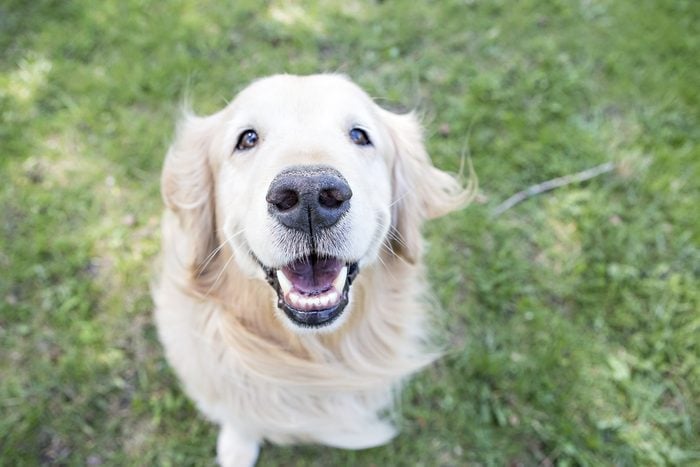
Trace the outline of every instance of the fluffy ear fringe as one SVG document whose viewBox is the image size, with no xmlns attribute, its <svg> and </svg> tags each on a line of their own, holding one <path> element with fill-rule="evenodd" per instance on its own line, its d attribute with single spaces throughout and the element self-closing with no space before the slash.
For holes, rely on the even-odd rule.
<svg viewBox="0 0 700 467">
<path fill-rule="evenodd" d="M 214 183 L 209 154 L 211 148 L 218 116 L 200 117 L 185 111 L 182 121 L 178 125 L 175 139 L 166 156 L 161 179 L 161 192 L 166 207 L 176 215 L 187 242 L 184 246 L 184 257 L 179 259 L 189 272 L 191 283 L 197 290 L 207 287 L 207 270 L 211 270 L 216 263 L 215 258 L 209 257 L 216 248 L 217 239 L 216 230 Z"/>
<path fill-rule="evenodd" d="M 399 115 L 383 110 L 382 114 L 390 132 L 396 152 L 392 170 L 393 193 L 392 208 L 392 251 L 411 264 L 415 264 L 422 254 L 422 244 L 421 227 L 425 220 L 436 218 L 466 206 L 475 196 L 477 188 L 476 178 L 470 165 L 470 176 L 466 186 L 456 177 L 434 167 L 423 143 L 423 131 L 414 113 Z"/>
</svg>

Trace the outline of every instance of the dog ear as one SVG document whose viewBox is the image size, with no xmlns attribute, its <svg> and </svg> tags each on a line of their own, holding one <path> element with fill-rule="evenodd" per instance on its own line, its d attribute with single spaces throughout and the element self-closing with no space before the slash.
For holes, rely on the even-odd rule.
<svg viewBox="0 0 700 467">
<path fill-rule="evenodd" d="M 474 194 L 474 184 L 470 182 L 466 188 L 453 176 L 433 166 L 423 143 L 423 132 L 421 126 L 413 113 L 399 115 L 383 110 L 381 112 L 388 127 L 395 150 L 392 171 L 392 213 L 391 246 L 393 252 L 413 265 L 420 257 L 422 252 L 422 241 L 421 228 L 424 221 L 442 216 L 467 205 Z"/>
<path fill-rule="evenodd" d="M 169 149 L 165 159 L 161 180 L 161 191 L 165 205 L 177 216 L 180 228 L 186 238 L 183 265 L 187 269 L 190 280 L 197 290 L 205 289 L 208 275 L 207 270 L 212 270 L 217 262 L 211 256 L 217 247 L 216 224 L 215 187 L 210 157 L 215 138 L 215 130 L 220 118 L 218 113 L 208 117 L 199 117 L 186 112 L 177 128 L 175 141 Z"/>
</svg>

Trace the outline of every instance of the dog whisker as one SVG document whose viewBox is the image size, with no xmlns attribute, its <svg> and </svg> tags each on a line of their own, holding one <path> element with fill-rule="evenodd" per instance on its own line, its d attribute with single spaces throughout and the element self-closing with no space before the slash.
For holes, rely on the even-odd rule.
<svg viewBox="0 0 700 467">
<path fill-rule="evenodd" d="M 236 237 L 244 233 L 245 233 L 246 229 L 244 228 L 239 231 L 225 238 L 220 245 L 211 252 L 200 265 L 197 270 L 197 276 L 203 274 L 206 269 L 215 257 L 221 250 L 224 246 Z"/>
<path fill-rule="evenodd" d="M 401 233 L 396 229 L 392 227 L 390 227 L 388 232 L 387 235 L 388 239 L 395 242 L 400 246 L 408 249 L 408 245 L 404 239 Z"/>
<path fill-rule="evenodd" d="M 401 196 L 400 196 L 390 204 L 389 203 L 389 208 L 393 207 L 404 199 L 409 195 L 409 191 L 407 189 L 406 192 L 405 190 Z"/>
<path fill-rule="evenodd" d="M 216 287 L 219 281 L 230 264 L 234 257 L 232 254 L 223 266 L 217 275 L 214 281 L 205 294 L 205 297 L 208 297 L 213 289 Z"/>
<path fill-rule="evenodd" d="M 197 270 L 197 274 L 198 276 L 202 274 L 210 263 L 214 258 L 218 252 L 222 249 L 227 242 L 225 239 L 221 244 L 210 253 L 200 265 Z"/>
</svg>

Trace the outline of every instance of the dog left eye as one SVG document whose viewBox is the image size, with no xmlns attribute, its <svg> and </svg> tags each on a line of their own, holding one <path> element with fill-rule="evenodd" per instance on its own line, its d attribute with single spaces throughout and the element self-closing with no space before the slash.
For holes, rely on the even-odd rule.
<svg viewBox="0 0 700 467">
<path fill-rule="evenodd" d="M 238 139 L 236 146 L 236 150 L 245 150 L 253 148 L 257 143 L 259 139 L 258 135 L 256 131 L 251 129 L 248 129 L 241 133 Z"/>
<path fill-rule="evenodd" d="M 360 128 L 353 128 L 349 133 L 350 138 L 352 141 L 354 143 L 361 146 L 367 146 L 372 144 L 366 131 Z"/>
</svg>

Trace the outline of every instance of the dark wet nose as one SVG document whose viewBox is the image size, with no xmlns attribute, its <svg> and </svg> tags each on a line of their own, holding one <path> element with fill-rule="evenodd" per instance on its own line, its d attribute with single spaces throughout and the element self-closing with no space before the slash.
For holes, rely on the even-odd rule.
<svg viewBox="0 0 700 467">
<path fill-rule="evenodd" d="M 295 166 L 286 169 L 279 173 L 271 183 L 266 198 L 268 205 L 268 212 L 282 224 L 290 228 L 302 231 L 311 234 L 314 230 L 332 227 L 348 210 L 350 205 L 349 201 L 352 196 L 352 191 L 343 176 L 335 169 L 323 166 Z"/>
</svg>

